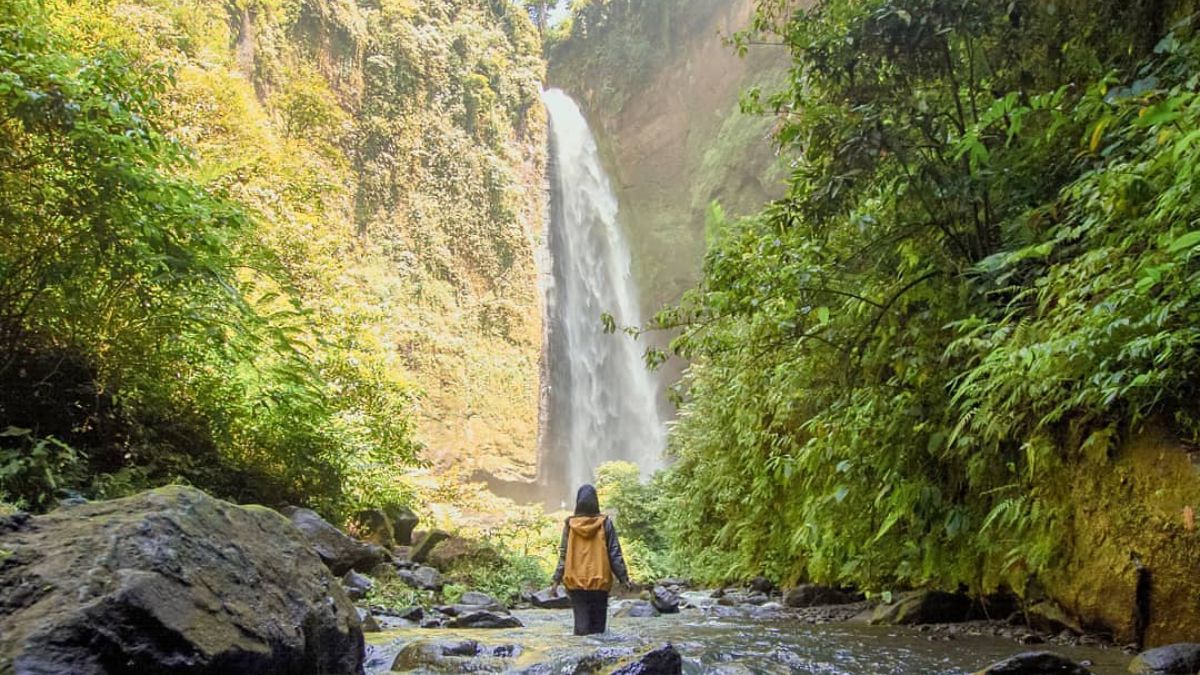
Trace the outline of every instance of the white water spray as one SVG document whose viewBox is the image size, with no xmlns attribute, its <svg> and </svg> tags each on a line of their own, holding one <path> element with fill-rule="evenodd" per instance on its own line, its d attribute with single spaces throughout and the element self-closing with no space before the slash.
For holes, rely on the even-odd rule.
<svg viewBox="0 0 1200 675">
<path fill-rule="evenodd" d="M 642 364 L 643 345 L 623 333 L 605 334 L 601 317 L 606 312 L 613 316 L 618 326 L 641 326 L 642 319 L 630 264 L 630 254 L 619 224 L 617 199 L 600 162 L 596 142 L 577 104 L 559 89 L 543 92 L 551 126 L 551 221 L 549 237 L 553 282 L 547 289 L 547 368 L 550 389 L 542 443 L 542 482 L 549 490 L 572 500 L 576 487 L 593 479 L 594 469 L 606 461 L 621 460 L 635 462 L 645 475 L 662 466 L 666 429 L 658 409 L 656 377 Z"/>
</svg>

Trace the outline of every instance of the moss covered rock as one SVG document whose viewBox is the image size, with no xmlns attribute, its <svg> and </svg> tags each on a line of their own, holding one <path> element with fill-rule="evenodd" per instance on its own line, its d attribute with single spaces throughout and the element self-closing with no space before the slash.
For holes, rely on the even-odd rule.
<svg viewBox="0 0 1200 675">
<path fill-rule="evenodd" d="M 358 614 L 342 589 L 297 529 L 275 511 L 259 507 L 240 507 L 211 497 L 196 489 L 172 486 L 117 500 L 91 503 L 9 523 L 10 527 L 0 527 L 0 549 L 12 552 L 0 565 L 0 672 L 99 674 L 121 672 L 208 674 L 243 672 L 335 675 L 361 673 L 364 645 Z"/>
</svg>

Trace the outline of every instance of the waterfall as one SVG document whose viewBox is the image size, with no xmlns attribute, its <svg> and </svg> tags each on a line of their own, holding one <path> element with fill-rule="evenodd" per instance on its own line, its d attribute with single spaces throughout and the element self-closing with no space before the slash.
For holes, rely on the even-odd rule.
<svg viewBox="0 0 1200 675">
<path fill-rule="evenodd" d="M 638 464 L 644 475 L 661 467 L 666 429 L 659 412 L 657 377 L 642 364 L 643 345 L 620 331 L 610 335 L 603 331 L 602 312 L 612 314 L 618 327 L 642 325 L 637 292 L 631 272 L 630 254 L 619 223 L 617 199 L 600 162 L 596 142 L 577 104 L 561 90 L 552 89 L 542 93 L 551 127 L 551 204 L 549 246 L 552 282 L 546 285 L 547 337 L 544 378 L 548 383 L 541 453 L 540 481 L 550 495 L 561 496 L 569 505 L 578 486 L 594 479 L 593 470 L 606 461 L 625 460 Z"/>
</svg>

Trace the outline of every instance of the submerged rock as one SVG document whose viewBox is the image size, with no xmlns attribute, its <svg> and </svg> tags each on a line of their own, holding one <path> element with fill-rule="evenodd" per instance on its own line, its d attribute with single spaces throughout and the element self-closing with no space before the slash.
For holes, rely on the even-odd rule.
<svg viewBox="0 0 1200 675">
<path fill-rule="evenodd" d="M 188 487 L 172 486 L 117 500 L 95 502 L 32 518 L 0 536 L 0 549 L 9 552 L 0 570 L 0 672 L 99 675 L 120 672 L 201 675 L 233 673 L 359 674 L 365 648 L 357 611 L 305 537 L 287 519 L 264 507 L 238 507 Z"/>
<path fill-rule="evenodd" d="M 1200 643 L 1178 643 L 1147 650 L 1137 655 L 1129 666 L 1129 672 L 1141 675 L 1168 675 L 1185 674 L 1192 675 L 1200 671 Z"/>
<path fill-rule="evenodd" d="M 534 607 L 545 609 L 566 609 L 572 606 L 571 600 L 568 594 L 560 587 L 556 589 L 549 588 L 540 590 L 530 595 L 529 600 Z M 552 594 L 552 590 L 558 591 Z"/>
<path fill-rule="evenodd" d="M 649 652 L 636 661 L 614 670 L 611 675 L 682 675 L 682 657 L 673 645 L 669 644 Z"/>
<path fill-rule="evenodd" d="M 323 519 L 316 513 L 308 509 L 293 507 L 286 507 L 280 510 L 301 531 L 320 558 L 335 575 L 341 576 L 352 570 L 369 573 L 388 557 L 387 551 L 378 546 L 369 545 L 348 536 Z"/>
<path fill-rule="evenodd" d="M 1055 653 L 1043 651 L 1021 653 L 993 664 L 982 670 L 975 675 L 1090 675 L 1090 671 L 1081 665 Z"/>
<path fill-rule="evenodd" d="M 651 603 L 659 612 L 667 614 L 680 612 L 680 601 L 677 594 L 662 586 L 655 586 L 651 592 Z"/>
<path fill-rule="evenodd" d="M 514 616 L 481 610 L 455 616 L 448 624 L 450 628 L 484 628 L 488 629 L 511 628 L 518 628 L 523 627 L 522 622 Z"/>
</svg>

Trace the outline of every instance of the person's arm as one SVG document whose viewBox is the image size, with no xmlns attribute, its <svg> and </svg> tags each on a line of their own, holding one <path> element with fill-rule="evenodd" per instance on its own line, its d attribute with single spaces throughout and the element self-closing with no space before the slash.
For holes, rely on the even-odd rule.
<svg viewBox="0 0 1200 675">
<path fill-rule="evenodd" d="M 606 542 L 610 564 L 613 573 L 622 584 L 628 586 L 630 582 L 627 568 L 615 527 L 612 522 L 611 518 L 606 518 L 605 525 Z"/>
<path fill-rule="evenodd" d="M 554 575 L 552 579 L 553 587 L 557 587 L 562 581 L 564 575 L 566 551 L 567 551 L 569 526 L 565 521 L 564 523 L 560 545 L 558 561 Z"/>
</svg>

